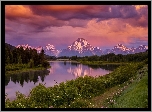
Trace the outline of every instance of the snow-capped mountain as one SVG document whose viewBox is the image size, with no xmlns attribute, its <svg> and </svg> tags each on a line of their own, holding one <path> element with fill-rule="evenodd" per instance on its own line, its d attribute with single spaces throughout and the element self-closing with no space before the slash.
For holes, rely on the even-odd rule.
<svg viewBox="0 0 152 112">
<path fill-rule="evenodd" d="M 59 56 L 77 56 L 75 55 L 80 56 L 87 56 L 98 55 L 98 56 L 111 53 L 117 54 L 121 54 L 125 55 L 128 54 L 132 54 L 146 51 L 147 49 L 148 51 L 148 46 L 144 45 L 139 45 L 141 46 L 134 48 L 136 47 L 133 47 L 129 48 L 125 46 L 122 44 L 118 44 L 111 49 L 101 50 L 101 48 L 97 47 L 93 47 L 88 41 L 82 38 L 78 38 L 78 39 L 74 41 L 71 45 L 67 46 L 67 48 L 66 49 L 58 50 L 56 49 L 54 45 L 48 44 L 44 47 L 40 46 L 36 47 L 33 47 L 27 44 L 24 45 L 19 45 L 15 47 L 20 47 L 22 46 L 24 50 L 25 49 L 27 48 L 27 47 L 32 49 L 36 49 L 39 54 L 42 49 L 46 52 L 44 53 L 51 56 L 61 57 Z"/>
<path fill-rule="evenodd" d="M 18 48 L 23 47 L 24 51 L 26 48 L 36 49 L 38 53 L 40 53 L 43 47 L 39 46 L 37 47 L 33 47 L 27 44 L 22 44 L 24 45 L 17 45 L 16 48 Z"/>
<path fill-rule="evenodd" d="M 103 51 L 103 54 L 110 54 L 108 53 L 121 54 L 125 55 L 128 54 L 132 54 L 146 51 L 148 48 L 148 46 L 144 45 L 140 45 L 139 47 L 135 48 L 136 47 L 128 48 L 125 46 L 121 44 L 117 44 L 116 47 L 115 45 L 113 49 L 107 49 Z"/>
<path fill-rule="evenodd" d="M 59 56 L 57 55 L 61 52 L 58 50 L 57 51 L 55 47 L 54 46 L 54 45 L 49 44 L 44 47 L 40 46 L 36 47 L 33 47 L 27 44 L 22 44 L 24 45 L 17 45 L 16 48 L 18 48 L 22 46 L 24 50 L 27 48 L 36 49 L 39 54 L 43 48 L 44 52 L 45 50 L 45 54 L 52 56 Z"/>
<path fill-rule="evenodd" d="M 77 56 L 75 55 L 80 56 L 88 56 L 100 54 L 100 56 L 102 52 L 100 48 L 98 47 L 93 47 L 90 43 L 86 42 L 88 41 L 82 38 L 79 38 L 75 41 L 70 45 L 69 45 L 67 49 L 63 49 L 59 55 L 60 56 Z"/>
<path fill-rule="evenodd" d="M 80 53 L 85 52 L 83 51 L 91 50 L 92 52 L 93 48 L 87 41 L 88 40 L 86 40 L 82 38 L 78 38 L 77 40 L 72 43 L 72 45 L 68 46 L 69 51 L 70 50 L 74 50 L 79 52 Z"/>
<path fill-rule="evenodd" d="M 59 56 L 57 55 L 61 52 L 60 51 L 56 49 L 54 45 L 48 44 L 47 46 L 46 44 L 44 51 L 45 49 L 45 54 L 52 56 Z"/>
<path fill-rule="evenodd" d="M 148 49 L 148 46 L 144 45 L 139 45 L 141 46 L 137 47 L 135 51 L 138 52 L 143 52 Z"/>
<path fill-rule="evenodd" d="M 34 47 L 32 47 L 27 44 L 22 44 L 24 45 L 17 45 L 16 48 L 17 48 L 23 47 L 24 51 L 27 47 L 28 48 L 34 49 Z"/>
<path fill-rule="evenodd" d="M 116 44 L 118 45 L 114 46 L 113 50 L 112 48 L 110 52 L 109 50 L 110 53 L 119 54 L 129 54 L 130 53 L 130 49 L 125 46 L 122 44 Z M 106 54 L 107 54 L 107 53 L 106 52 Z"/>
<path fill-rule="evenodd" d="M 35 49 L 36 49 L 39 54 L 43 48 L 44 47 L 39 46 L 34 48 Z"/>
</svg>

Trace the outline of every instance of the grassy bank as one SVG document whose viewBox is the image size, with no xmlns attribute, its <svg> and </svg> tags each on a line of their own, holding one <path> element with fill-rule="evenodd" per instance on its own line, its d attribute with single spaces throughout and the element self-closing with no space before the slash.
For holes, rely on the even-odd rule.
<svg viewBox="0 0 152 112">
<path fill-rule="evenodd" d="M 137 71 L 137 75 L 124 83 L 119 85 L 117 85 L 107 90 L 105 93 L 93 98 L 90 100 L 93 106 L 91 107 L 94 108 L 148 108 L 148 69 L 146 64 L 143 68 Z"/>
<path fill-rule="evenodd" d="M 113 101 L 114 99 L 115 101 L 116 102 L 108 106 L 111 108 L 148 108 L 148 70 L 146 66 L 144 68 L 138 71 L 138 74 L 136 78 L 134 79 L 129 80 L 132 82 L 129 86 L 128 84 L 127 90 L 126 88 L 122 93 L 121 96 L 118 97 L 116 96 L 113 97 Z"/>
<path fill-rule="evenodd" d="M 14 74 L 19 73 L 33 71 L 43 70 L 47 69 L 41 66 L 41 65 L 37 67 L 32 67 L 27 64 L 9 64 L 5 66 L 5 75 L 10 74 Z M 52 66 L 48 66 L 47 68 L 51 67 Z"/>
<path fill-rule="evenodd" d="M 127 63 L 121 62 L 114 62 L 100 61 L 78 61 L 81 63 L 85 65 L 105 65 L 109 64 L 114 65 L 124 65 L 128 63 L 126 62 Z"/>
<path fill-rule="evenodd" d="M 100 96 L 105 95 L 106 91 L 110 95 L 109 91 L 116 90 L 119 88 L 119 85 L 122 86 L 127 83 L 133 78 L 135 79 L 137 76 L 137 71 L 142 68 L 145 63 L 141 62 L 142 63 L 130 63 L 119 67 L 112 72 L 104 76 L 100 76 L 96 78 L 90 76 L 80 77 L 74 80 L 63 82 L 52 87 L 46 88 L 44 84 L 40 84 L 31 90 L 29 95 L 27 96 L 24 95 L 18 92 L 16 100 L 12 101 L 10 101 L 6 96 L 5 107 L 8 108 L 86 108 L 95 107 L 95 102 L 93 102 L 93 98 L 99 97 Z M 104 106 L 111 107 L 106 104 L 106 100 L 102 100 L 104 101 L 98 108 L 102 107 L 100 106 Z M 107 98 L 109 96 L 105 97 L 103 98 Z M 113 99 L 112 95 L 111 96 Z"/>
</svg>

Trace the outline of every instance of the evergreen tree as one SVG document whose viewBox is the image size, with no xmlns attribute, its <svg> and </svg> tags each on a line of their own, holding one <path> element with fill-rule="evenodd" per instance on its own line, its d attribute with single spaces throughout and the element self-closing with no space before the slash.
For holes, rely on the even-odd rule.
<svg viewBox="0 0 152 112">
<path fill-rule="evenodd" d="M 10 63 L 10 59 L 8 55 L 5 63 L 8 64 Z"/>
<path fill-rule="evenodd" d="M 45 59 L 44 54 L 44 50 L 42 49 L 39 55 L 40 63 L 42 64 L 43 63 Z"/>
<path fill-rule="evenodd" d="M 21 54 L 18 59 L 18 64 L 22 64 Z"/>
<path fill-rule="evenodd" d="M 33 59 L 30 59 L 30 62 L 28 64 L 29 68 L 33 68 L 34 67 L 34 63 Z"/>
</svg>

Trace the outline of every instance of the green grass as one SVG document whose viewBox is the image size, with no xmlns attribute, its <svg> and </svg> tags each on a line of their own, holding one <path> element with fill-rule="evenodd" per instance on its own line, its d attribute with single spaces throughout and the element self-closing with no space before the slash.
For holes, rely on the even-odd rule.
<svg viewBox="0 0 152 112">
<path fill-rule="evenodd" d="M 102 94 L 91 99 L 90 102 L 95 106 L 91 106 L 91 108 L 148 108 L 148 70 L 147 66 L 144 66 L 143 68 L 137 71 L 137 76 L 135 77 L 130 78 L 130 80 L 125 82 L 125 83 L 118 85 L 115 86 L 105 91 L 104 94 Z"/>
<path fill-rule="evenodd" d="M 121 62 L 114 62 L 100 61 L 78 61 L 81 63 L 85 65 L 108 65 L 106 64 L 115 65 L 124 65 L 129 63 L 125 62 L 127 63 Z"/>
<path fill-rule="evenodd" d="M 19 70 L 13 71 L 9 71 L 5 72 L 5 75 L 12 74 L 17 74 L 15 73 L 19 74 L 20 73 L 34 71 L 45 70 L 46 68 L 39 67 L 37 68 L 27 68 Z"/>
<path fill-rule="evenodd" d="M 110 108 L 148 108 L 148 69 L 146 66 L 144 67 L 140 70 L 139 69 L 138 74 L 137 76 L 131 84 L 129 84 L 127 88 L 122 92 L 120 96 L 115 96 L 110 100 L 115 100 L 115 103 L 113 103 L 109 105 L 106 105 Z M 140 72 L 142 73 L 139 73 Z"/>
<path fill-rule="evenodd" d="M 91 104 L 92 102 L 92 106 L 89 107 L 91 108 L 106 108 L 107 107 L 107 103 L 104 102 L 108 99 L 106 98 L 112 98 L 114 95 L 112 93 L 117 91 L 117 89 L 121 88 L 118 86 L 114 86 L 116 87 L 113 87 L 109 89 L 108 89 L 102 94 L 91 99 L 90 100 Z M 93 105 L 94 105 L 94 106 L 93 107 Z"/>
<path fill-rule="evenodd" d="M 24 72 L 35 71 L 44 70 L 47 68 L 41 67 L 43 66 L 35 67 L 30 68 L 28 65 L 29 64 L 9 64 L 5 66 L 5 75 L 12 74 L 20 73 Z"/>
<path fill-rule="evenodd" d="M 116 98 L 115 97 L 116 102 L 117 103 L 112 105 L 109 107 L 118 108 L 148 108 L 148 75 L 144 76 L 143 77 L 138 83 L 138 80 L 131 84 L 129 86 L 122 94 L 120 97 Z"/>
</svg>

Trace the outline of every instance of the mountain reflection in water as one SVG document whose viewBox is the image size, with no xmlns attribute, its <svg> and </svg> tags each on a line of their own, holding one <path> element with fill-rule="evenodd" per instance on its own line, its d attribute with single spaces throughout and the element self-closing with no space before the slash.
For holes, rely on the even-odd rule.
<svg viewBox="0 0 152 112">
<path fill-rule="evenodd" d="M 20 91 L 22 93 L 27 95 L 28 94 L 30 89 L 35 87 L 36 86 L 40 83 L 46 84 L 45 85 L 46 87 L 50 87 L 55 85 L 57 83 L 66 82 L 64 81 L 75 79 L 82 76 L 83 77 L 86 75 L 93 76 L 93 77 L 101 75 L 105 75 L 113 71 L 114 67 L 115 68 L 119 66 L 108 65 L 100 66 L 91 66 L 83 65 L 79 63 L 71 62 L 58 62 L 54 61 L 56 62 L 50 62 L 51 68 L 48 69 L 43 71 L 27 72 L 18 74 L 6 75 L 5 76 L 5 91 L 10 99 L 14 99 L 16 97 L 15 93 L 16 91 Z"/>
</svg>

